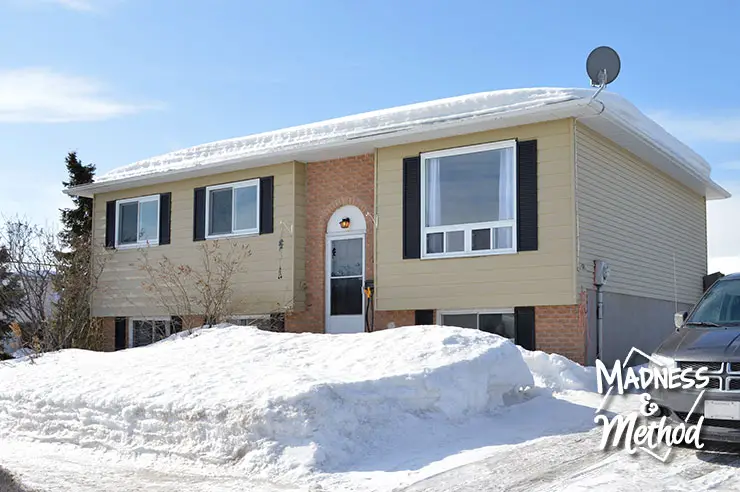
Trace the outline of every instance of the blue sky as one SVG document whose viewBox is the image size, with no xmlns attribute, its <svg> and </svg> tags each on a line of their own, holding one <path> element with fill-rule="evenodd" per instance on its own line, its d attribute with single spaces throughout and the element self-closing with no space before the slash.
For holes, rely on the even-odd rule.
<svg viewBox="0 0 740 492">
<path fill-rule="evenodd" d="M 585 58 L 592 48 L 604 44 L 615 47 L 622 57 L 622 75 L 609 89 L 622 94 L 709 160 L 715 180 L 740 196 L 740 100 L 737 91 L 740 68 L 734 62 L 740 52 L 737 22 L 740 17 L 740 2 L 728 0 L 711 2 L 665 1 L 586 2 L 378 0 L 371 3 L 333 0 L 254 2 L 234 0 L 0 0 L 0 153 L 0 214 L 25 214 L 34 221 L 54 223 L 67 200 L 60 194 L 66 152 L 76 149 L 83 161 L 96 163 L 100 173 L 137 160 L 196 144 L 402 104 L 488 90 L 541 86 L 586 87 Z M 740 201 L 733 199 L 709 205 L 709 256 L 727 269 L 740 270 L 740 228 L 723 227 L 740 213 Z"/>
</svg>

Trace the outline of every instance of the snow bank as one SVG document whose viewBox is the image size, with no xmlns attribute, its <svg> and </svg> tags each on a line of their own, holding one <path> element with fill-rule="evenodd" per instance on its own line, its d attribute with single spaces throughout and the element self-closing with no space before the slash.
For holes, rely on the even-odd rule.
<svg viewBox="0 0 740 492">
<path fill-rule="evenodd" d="M 204 329 L 189 337 L 164 341 L 147 347 L 111 353 L 67 350 L 0 368 L 0 438 L 12 436 L 116 450 L 125 453 L 159 453 L 216 463 L 237 462 L 251 473 L 300 475 L 312 469 L 329 469 L 346 462 L 380 444 L 409 424 L 452 423 L 473 415 L 495 412 L 517 395 L 520 387 L 533 385 L 532 375 L 515 345 L 503 338 L 476 331 L 444 327 L 408 327 L 360 335 L 277 334 L 246 327 L 231 327 Z"/>
<path fill-rule="evenodd" d="M 551 354 L 540 351 L 531 351 L 518 347 L 522 357 L 532 374 L 536 386 L 547 388 L 553 391 L 580 390 L 595 392 L 597 384 L 595 367 L 585 367 L 563 356 L 556 354 Z"/>
</svg>

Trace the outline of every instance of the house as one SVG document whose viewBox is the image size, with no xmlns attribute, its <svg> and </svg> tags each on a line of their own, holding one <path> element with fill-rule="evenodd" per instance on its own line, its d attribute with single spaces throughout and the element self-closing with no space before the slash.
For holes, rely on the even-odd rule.
<svg viewBox="0 0 740 492">
<path fill-rule="evenodd" d="M 192 147 L 124 166 L 68 193 L 94 198 L 94 239 L 112 250 L 91 310 L 105 324 L 112 348 L 150 342 L 173 331 L 170 315 L 141 288 L 142 272 L 133 266 L 141 247 L 179 262 L 195 264 L 197 245 L 219 238 L 250 245 L 247 270 L 235 280 L 235 294 L 249 301 L 243 319 L 275 312 L 276 306 L 291 306 L 283 321 L 285 331 L 343 333 L 415 324 L 446 324 L 490 331 L 513 339 L 522 346 L 560 353 L 578 362 L 593 358 L 595 334 L 594 260 L 607 261 L 611 271 L 604 289 L 604 358 L 622 356 L 632 344 L 650 351 L 672 327 L 672 312 L 688 307 L 700 297 L 707 266 L 705 200 L 728 198 L 729 194 L 712 180 L 708 163 L 617 94 L 603 92 L 592 100 L 593 90 L 544 88 L 488 92 L 393 108 Z M 367 302 L 363 288 L 373 281 L 372 303 Z"/>
</svg>

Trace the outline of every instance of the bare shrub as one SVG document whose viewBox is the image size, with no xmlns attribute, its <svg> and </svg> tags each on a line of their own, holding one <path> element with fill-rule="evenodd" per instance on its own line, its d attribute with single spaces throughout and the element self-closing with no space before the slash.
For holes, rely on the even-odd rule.
<svg viewBox="0 0 740 492">
<path fill-rule="evenodd" d="M 249 246 L 230 241 L 223 245 L 218 240 L 201 243 L 198 248 L 200 260 L 199 265 L 193 266 L 175 263 L 165 255 L 153 260 L 149 251 L 145 248 L 140 251 L 140 267 L 148 276 L 142 283 L 144 290 L 153 295 L 159 304 L 172 316 L 179 318 L 182 322 L 182 330 L 188 330 L 206 324 L 211 325 L 226 321 L 240 308 L 239 302 L 233 298 L 233 284 L 235 275 L 246 271 L 246 259 L 252 255 Z"/>
<path fill-rule="evenodd" d="M 58 245 L 57 236 L 52 232 L 21 219 L 17 218 L 6 221 L 0 231 L 0 241 L 7 253 L 7 265 L 20 289 L 21 297 L 6 310 L 9 317 L 17 323 L 20 332 L 16 334 L 23 344 L 35 343 L 34 349 L 44 350 L 51 321 L 54 300 L 52 280 L 56 270 L 56 259 L 55 255 Z"/>
</svg>

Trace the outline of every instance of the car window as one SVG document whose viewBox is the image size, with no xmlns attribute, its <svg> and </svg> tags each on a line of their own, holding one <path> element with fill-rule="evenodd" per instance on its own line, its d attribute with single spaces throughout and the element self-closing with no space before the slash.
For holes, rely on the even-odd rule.
<svg viewBox="0 0 740 492">
<path fill-rule="evenodd" d="M 734 323 L 740 323 L 740 279 L 736 280 L 718 281 L 701 301 L 687 321 L 689 323 L 697 323 L 706 322 L 719 324 Z"/>
</svg>

